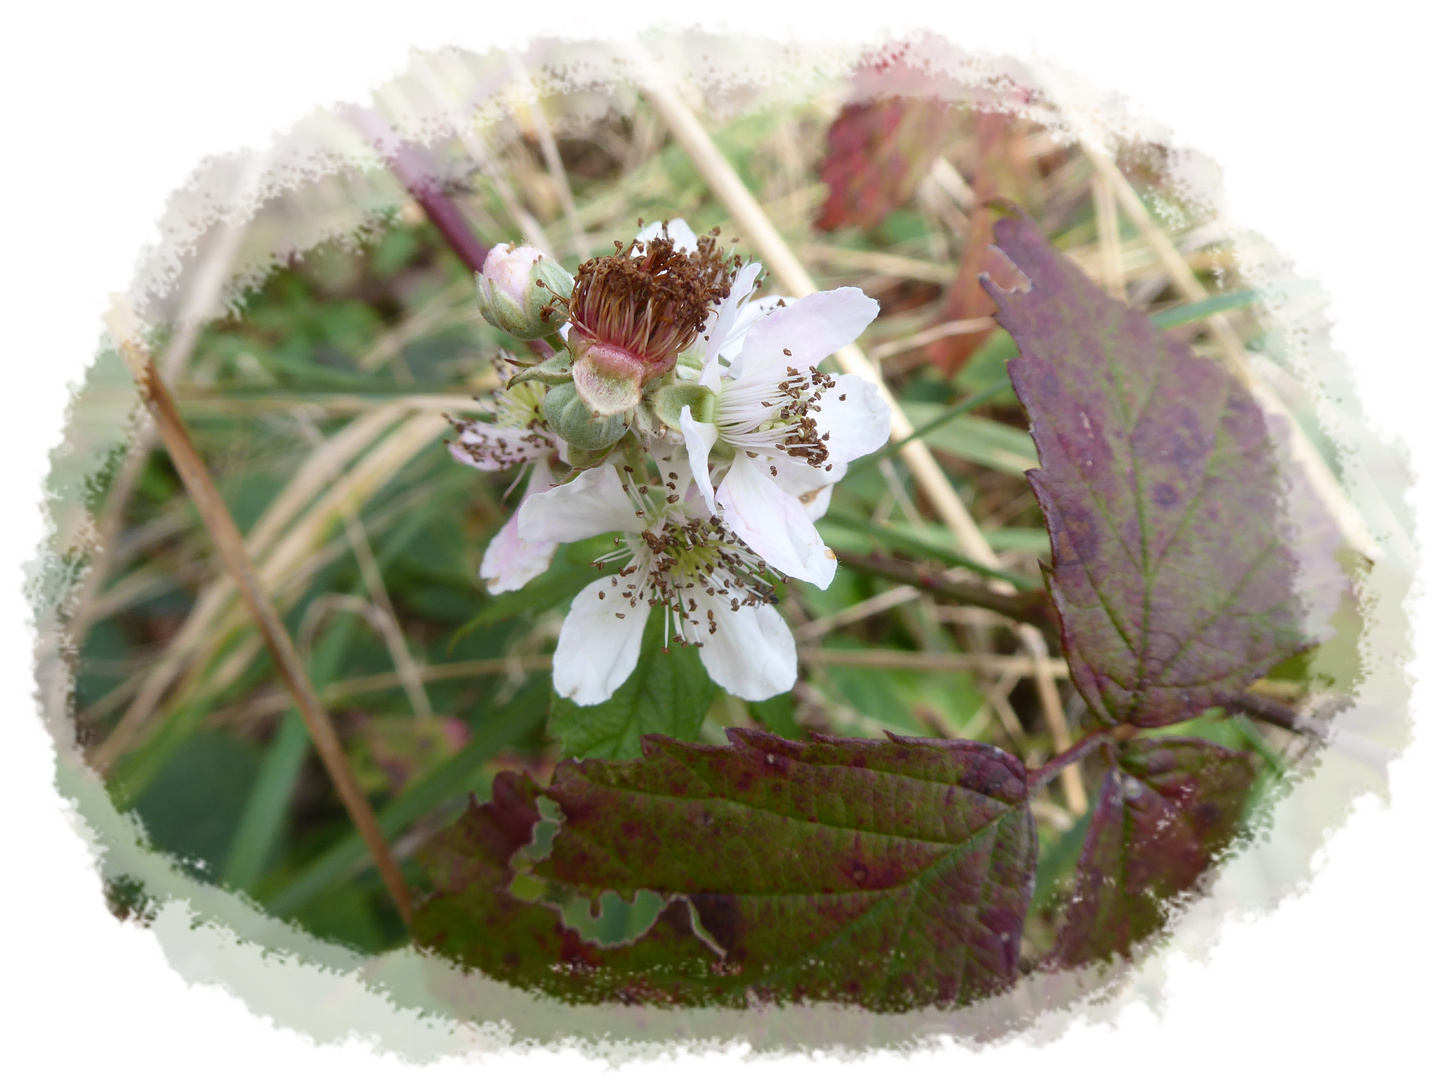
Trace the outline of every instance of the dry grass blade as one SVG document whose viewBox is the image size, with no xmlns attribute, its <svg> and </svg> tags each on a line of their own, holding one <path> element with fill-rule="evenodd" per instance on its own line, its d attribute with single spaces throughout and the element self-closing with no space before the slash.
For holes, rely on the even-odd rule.
<svg viewBox="0 0 1440 1080">
<path fill-rule="evenodd" d="M 895 650 L 827 649 L 801 649 L 800 654 L 802 661 L 818 665 L 918 671 L 975 671 L 1016 679 L 1034 675 L 1034 665 L 1028 658 L 1010 655 L 977 653 L 940 653 L 904 652 Z M 1069 669 L 1063 661 L 1051 658 L 1045 664 L 1045 672 L 1053 679 L 1069 679 Z"/>
<path fill-rule="evenodd" d="M 1101 282 L 1109 295 L 1118 300 L 1124 301 L 1126 297 L 1125 268 L 1122 259 L 1117 207 L 1113 186 L 1106 174 L 1096 173 L 1091 182 L 1100 252 Z"/>
<path fill-rule="evenodd" d="M 518 82 L 550 175 L 555 181 L 571 233 L 576 257 L 583 262 L 589 255 L 589 242 L 579 217 L 572 190 L 554 136 L 535 88 L 534 83 L 521 58 L 511 50 L 507 55 L 507 61 Z"/>
<path fill-rule="evenodd" d="M 1269 386 L 1254 376 L 1247 360 L 1244 346 L 1223 312 L 1207 318 L 1206 326 L 1220 347 L 1228 370 L 1258 399 L 1267 412 L 1283 419 L 1289 432 L 1291 447 L 1300 465 L 1351 547 L 1373 561 L 1381 558 L 1381 550 L 1312 441 L 1304 433 L 1286 405 Z M 1183 257 L 1146 208 L 1140 197 L 1109 156 L 1087 145 L 1086 152 L 1097 174 L 1105 178 L 1129 217 L 1155 252 L 1172 284 L 1187 301 L 1203 300 L 1208 294 Z"/>
<path fill-rule="evenodd" d="M 393 430 L 387 437 L 326 492 L 273 549 L 260 568 L 260 577 L 281 603 L 287 603 L 320 569 L 350 549 L 346 539 L 327 546 L 323 540 L 343 520 L 345 513 L 362 505 L 374 491 L 390 480 L 416 454 L 434 445 L 449 425 L 442 417 L 424 413 L 413 416 Z M 211 686 L 225 686 L 237 679 L 248 664 L 253 650 L 237 649 L 225 661 L 208 681 Z M 245 623 L 242 613 L 233 610 L 227 623 L 214 635 L 216 643 Z"/>
<path fill-rule="evenodd" d="M 125 509 L 144 468 L 155 437 L 153 425 L 146 414 L 127 451 L 121 470 L 108 494 L 96 530 L 97 546 L 90 570 L 82 584 L 67 631 L 73 641 L 81 641 L 101 616 L 93 605 L 115 557 L 113 547 Z M 187 289 L 173 332 L 160 357 L 159 369 L 167 380 L 173 381 L 181 374 L 193 351 L 204 321 L 216 306 L 245 233 L 245 223 L 232 221 L 223 226 L 201 264 L 193 281 Z M 241 206 L 252 199 L 270 162 L 267 154 L 252 154 L 239 176 L 235 192 Z"/>
<path fill-rule="evenodd" d="M 549 654 L 529 656 L 512 656 L 417 666 L 415 674 L 425 684 L 449 680 L 468 679 L 492 675 L 511 675 L 550 670 L 553 661 Z M 280 693 L 266 693 L 244 702 L 213 712 L 208 723 L 217 727 L 248 722 L 258 719 L 278 715 L 290 705 L 290 696 Z M 403 684 L 399 672 L 382 672 L 329 683 L 319 691 L 326 704 L 336 704 L 361 695 L 391 690 Z"/>
<path fill-rule="evenodd" d="M 626 50 L 639 69 L 643 90 L 718 199 L 726 207 L 788 292 L 800 297 L 817 291 L 814 281 L 708 132 L 645 50 L 634 42 Z M 836 361 L 845 372 L 861 376 L 876 385 L 892 412 L 891 441 L 907 440 L 898 452 L 965 555 L 987 567 L 1000 568 L 998 558 L 923 440 L 909 439 L 915 430 L 869 358 L 854 343 L 835 352 Z M 1049 685 L 1039 693 L 1057 753 L 1069 748 L 1070 740 L 1058 693 L 1043 664 L 1049 653 L 1040 631 L 1022 626 L 1017 631 L 1025 648 L 1036 661 L 1036 683 Z M 1068 808 L 1077 815 L 1086 809 L 1079 771 L 1072 766 L 1067 771 L 1073 777 L 1065 781 Z"/>
<path fill-rule="evenodd" d="M 136 380 L 162 440 L 224 564 L 255 621 L 295 702 L 305 726 L 346 810 L 366 844 L 404 921 L 408 924 L 412 913 L 408 891 L 386 843 L 378 821 L 352 773 L 337 733 L 319 699 L 291 639 L 259 579 L 239 531 L 202 460 L 196 452 L 163 381 L 141 345 L 138 329 L 125 302 L 117 298 L 109 319 L 111 331 Z"/>
<path fill-rule="evenodd" d="M 988 316 L 979 318 L 958 320 L 942 323 L 898 340 L 885 343 L 872 349 L 870 353 L 871 359 L 878 361 L 931 343 L 948 337 L 973 333 L 977 331 L 991 329 L 994 325 L 994 320 Z"/>
<path fill-rule="evenodd" d="M 159 662 L 148 669 L 135 696 L 118 724 L 91 754 L 91 766 L 104 773 L 138 736 L 164 695 L 208 639 L 213 644 L 211 629 L 229 610 L 235 596 L 234 583 L 224 576 L 216 578 L 201 594 Z M 246 542 L 248 558 L 261 560 L 301 509 L 327 488 L 332 488 L 350 462 L 404 413 L 404 406 L 393 405 L 376 409 L 349 424 L 312 455 L 261 516 Z"/>
</svg>

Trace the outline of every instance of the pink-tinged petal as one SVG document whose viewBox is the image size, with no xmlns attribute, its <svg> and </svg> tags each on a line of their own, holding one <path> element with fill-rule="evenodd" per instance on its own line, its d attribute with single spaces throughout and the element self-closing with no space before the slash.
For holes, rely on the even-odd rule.
<svg viewBox="0 0 1440 1080">
<path fill-rule="evenodd" d="M 518 589 L 545 571 L 549 566 L 558 545 L 549 541 L 529 542 L 519 537 L 519 512 L 518 510 L 492 539 L 483 556 L 479 573 L 491 595 Z M 546 462 L 536 462 L 526 487 L 525 498 L 549 490 L 554 484 L 554 477 Z"/>
<path fill-rule="evenodd" d="M 637 531 L 635 511 L 622 488 L 620 479 L 614 467 L 603 465 L 586 471 L 570 482 L 527 498 L 517 514 L 519 536 L 528 542 L 570 542 L 616 531 Z"/>
<path fill-rule="evenodd" d="M 836 567 L 835 555 L 824 543 L 799 499 L 782 488 L 769 473 L 767 459 L 752 459 L 740 452 L 716 493 L 716 501 L 727 524 L 753 551 L 779 572 L 827 588 L 834 576 Z"/>
<path fill-rule="evenodd" d="M 691 597 L 703 603 L 696 615 L 701 624 L 699 655 L 710 677 L 725 690 L 744 699 L 754 701 L 764 700 L 791 689 L 797 680 L 797 655 L 793 634 L 773 606 L 742 606 L 736 611 L 697 589 L 689 590 Z M 714 608 L 716 633 L 710 635 L 703 628 L 707 622 L 706 607 Z"/>
<path fill-rule="evenodd" d="M 479 420 L 467 420 L 457 423 L 457 437 L 449 443 L 448 450 L 456 461 L 484 471 L 498 471 L 514 465 L 548 456 L 554 446 L 545 435 L 522 428 L 500 426 Z"/>
<path fill-rule="evenodd" d="M 643 603 L 633 605 L 621 595 L 625 588 L 612 586 L 608 576 L 587 586 L 576 596 L 562 625 L 553 660 L 553 684 L 556 692 L 582 706 L 598 704 L 609 699 L 633 672 L 637 663 L 649 607 Z"/>
<path fill-rule="evenodd" d="M 716 513 L 714 489 L 709 475 L 708 461 L 710 452 L 718 437 L 718 429 L 715 424 L 699 422 L 693 419 L 690 406 L 686 405 L 681 410 L 680 419 L 690 471 L 693 477 L 694 483 L 710 514 Z"/>
<path fill-rule="evenodd" d="M 877 450 L 889 439 L 892 423 L 892 410 L 884 400 L 878 387 L 861 376 L 853 374 L 835 376 L 835 386 L 822 394 L 814 415 L 819 433 L 830 436 L 825 441 L 830 461 L 835 463 L 848 462 Z"/>
<path fill-rule="evenodd" d="M 761 270 L 760 263 L 750 263 L 740 269 L 731 285 L 730 292 L 720 306 L 706 333 L 705 357 L 699 382 L 718 393 L 720 373 L 719 357 L 723 348 L 731 344 L 731 339 L 735 337 L 735 325 L 742 308 L 751 306 L 746 302 L 755 285 L 755 280 Z"/>
<path fill-rule="evenodd" d="M 663 228 L 673 243 L 679 250 L 693 252 L 698 250 L 698 238 L 683 218 L 673 218 L 667 222 L 655 221 L 646 226 L 637 234 L 636 239 L 647 242 L 660 236 Z"/>
<path fill-rule="evenodd" d="M 806 296 L 762 318 L 748 331 L 740 357 L 732 365 L 730 376 L 735 379 L 767 379 L 784 374 L 787 366 L 803 370 L 815 366 L 838 349 L 854 341 L 879 313 L 878 303 L 853 286 Z"/>
</svg>

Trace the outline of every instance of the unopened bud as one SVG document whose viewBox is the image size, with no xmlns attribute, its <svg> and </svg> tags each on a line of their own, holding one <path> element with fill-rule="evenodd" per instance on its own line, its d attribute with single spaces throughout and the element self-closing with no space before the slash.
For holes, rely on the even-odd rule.
<svg viewBox="0 0 1440 1080">
<path fill-rule="evenodd" d="M 558 263 L 529 246 L 497 245 L 487 254 L 482 271 L 476 274 L 478 306 L 483 317 L 498 328 L 518 338 L 529 340 L 539 339 L 556 332 L 565 320 L 564 307 L 556 301 L 568 301 L 574 284 L 573 279 Z"/>
</svg>

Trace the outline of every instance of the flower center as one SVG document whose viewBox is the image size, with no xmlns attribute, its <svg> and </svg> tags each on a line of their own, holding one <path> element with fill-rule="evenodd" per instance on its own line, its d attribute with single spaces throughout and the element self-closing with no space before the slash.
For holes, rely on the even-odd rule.
<svg viewBox="0 0 1440 1080">
<path fill-rule="evenodd" d="M 810 466 L 830 470 L 828 446 L 830 431 L 821 429 L 813 414 L 819 411 L 823 394 L 836 385 L 834 377 L 813 367 L 803 371 L 788 366 L 785 378 L 774 384 L 749 384 L 747 379 L 723 385 L 716 409 L 716 422 L 722 438 L 733 447 L 771 456 L 778 452 L 800 459 Z"/>
<path fill-rule="evenodd" d="M 631 354 L 651 368 L 649 378 L 671 368 L 678 353 L 690 345 L 704 325 L 712 305 L 726 298 L 739 260 L 725 258 L 718 249 L 718 229 L 699 240 L 695 251 L 681 251 L 665 233 L 647 242 L 633 240 L 627 248 L 617 241 L 615 254 L 589 260 L 579 267 L 569 305 L 572 330 L 588 341 L 610 345 Z"/>
<path fill-rule="evenodd" d="M 523 382 L 509 389 L 501 389 L 494 392 L 492 399 L 492 412 L 496 426 L 527 429 L 539 431 L 544 429 L 545 423 L 542 408 L 544 386 L 533 382 Z"/>
<path fill-rule="evenodd" d="M 533 383 L 521 383 L 510 389 L 503 389 L 503 383 L 514 370 L 502 361 L 497 361 L 496 366 L 502 378 L 502 388 L 492 393 L 489 408 L 492 418 L 489 425 L 455 419 L 447 414 L 446 418 L 454 427 L 461 439 L 450 444 L 453 450 L 467 455 L 477 463 L 488 463 L 499 469 L 530 461 L 549 453 L 553 445 L 542 409 L 543 387 Z"/>
<path fill-rule="evenodd" d="M 671 471 L 661 483 L 639 483 L 628 465 L 622 486 L 643 522 L 638 532 L 616 538 L 617 551 L 595 563 L 602 569 L 606 563 L 625 560 L 627 565 L 610 577 L 609 583 L 631 607 L 664 605 L 666 612 L 665 640 L 676 644 L 702 646 L 705 638 L 718 632 L 717 615 L 776 602 L 775 588 L 766 578 L 773 571 L 717 517 L 693 517 L 683 503 L 678 474 Z"/>
</svg>

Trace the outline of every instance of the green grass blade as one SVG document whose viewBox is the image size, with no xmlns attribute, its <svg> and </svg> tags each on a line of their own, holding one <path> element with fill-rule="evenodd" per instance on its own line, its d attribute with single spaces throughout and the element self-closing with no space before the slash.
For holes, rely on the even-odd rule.
<svg viewBox="0 0 1440 1080">
<path fill-rule="evenodd" d="M 293 708 L 287 711 L 278 733 L 267 750 L 258 776 L 248 798 L 222 871 L 222 880 L 231 887 L 253 892 L 282 838 L 293 791 L 310 745 L 310 739 L 298 712 Z M 340 613 L 326 630 L 312 658 L 311 675 L 316 686 L 321 687 L 334 680 L 341 668 L 351 644 L 358 621 L 352 613 Z"/>
<path fill-rule="evenodd" d="M 1209 296 L 1201 300 L 1175 306 L 1152 314 L 1150 318 L 1153 325 L 1165 329 L 1188 324 L 1219 314 L 1253 305 L 1263 296 L 1259 289 L 1247 289 L 1229 293 Z"/>
<path fill-rule="evenodd" d="M 529 681 L 519 694 L 493 716 L 484 728 L 474 733 L 463 749 L 393 800 L 377 816 L 383 834 L 390 840 L 427 812 L 468 791 L 475 771 L 498 751 L 520 739 L 545 722 L 550 689 L 548 678 Z M 359 833 L 351 833 L 322 854 L 264 905 L 275 916 L 288 918 L 328 889 L 345 882 L 370 864 Z"/>
<path fill-rule="evenodd" d="M 267 750 L 258 776 L 248 799 L 221 874 L 222 881 L 230 888 L 251 891 L 260 878 L 282 836 L 292 793 L 311 743 L 299 713 L 290 709 L 286 714 L 277 734 Z"/>
<path fill-rule="evenodd" d="M 932 559 L 950 565 L 963 567 L 981 575 L 1006 581 L 1023 590 L 1033 590 L 1043 587 L 1040 583 L 1020 575 L 988 567 L 960 556 L 953 552 L 890 528 L 857 517 L 829 512 L 821 522 L 871 537 L 892 550 Z"/>
</svg>

